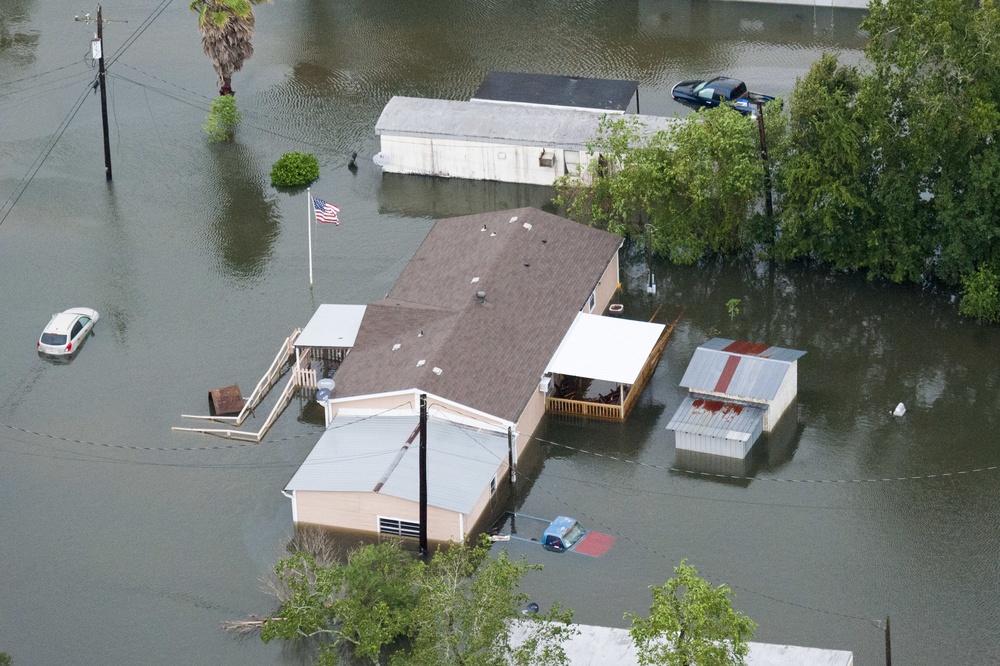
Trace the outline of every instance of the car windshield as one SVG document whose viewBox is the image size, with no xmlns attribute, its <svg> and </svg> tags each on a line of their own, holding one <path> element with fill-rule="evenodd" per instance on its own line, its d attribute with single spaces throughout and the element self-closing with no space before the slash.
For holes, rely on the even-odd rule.
<svg viewBox="0 0 1000 666">
<path fill-rule="evenodd" d="M 707 80 L 701 82 L 693 88 L 693 92 L 696 93 L 700 92 L 704 87 L 710 83 L 710 82 L 711 81 Z"/>
<path fill-rule="evenodd" d="M 586 530 L 577 522 L 568 530 L 563 538 L 564 545 L 567 549 L 571 548 L 586 534 Z"/>
<path fill-rule="evenodd" d="M 41 339 L 41 344 L 52 345 L 64 345 L 67 340 L 67 336 L 58 334 L 48 333 L 43 333 Z"/>
</svg>

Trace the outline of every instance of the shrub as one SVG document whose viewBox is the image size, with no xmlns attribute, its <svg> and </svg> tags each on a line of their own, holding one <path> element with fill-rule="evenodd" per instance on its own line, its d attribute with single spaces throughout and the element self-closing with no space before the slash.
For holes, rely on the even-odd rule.
<svg viewBox="0 0 1000 666">
<path fill-rule="evenodd" d="M 963 297 L 959 307 L 960 314 L 994 323 L 1000 320 L 1000 278 L 991 270 L 981 266 L 976 272 L 969 275 L 963 281 Z"/>
<path fill-rule="evenodd" d="M 222 95 L 213 100 L 203 129 L 209 136 L 209 141 L 227 141 L 232 138 L 236 127 L 242 119 L 241 115 L 236 106 L 235 98 L 231 95 Z"/>
<path fill-rule="evenodd" d="M 296 152 L 290 152 L 285 154 L 273 165 L 270 178 L 272 185 L 278 187 L 290 187 L 308 185 L 319 178 L 319 169 L 318 160 L 314 155 Z"/>
</svg>

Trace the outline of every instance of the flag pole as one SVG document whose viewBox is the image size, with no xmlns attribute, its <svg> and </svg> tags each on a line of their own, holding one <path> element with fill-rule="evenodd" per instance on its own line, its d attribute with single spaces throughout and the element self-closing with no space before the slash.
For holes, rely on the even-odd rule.
<svg viewBox="0 0 1000 666">
<path fill-rule="evenodd" d="M 309 272 L 309 283 L 311 288 L 313 285 L 312 237 L 311 231 L 312 227 L 313 204 L 311 194 L 311 188 L 307 188 L 307 221 L 308 236 Z"/>
</svg>

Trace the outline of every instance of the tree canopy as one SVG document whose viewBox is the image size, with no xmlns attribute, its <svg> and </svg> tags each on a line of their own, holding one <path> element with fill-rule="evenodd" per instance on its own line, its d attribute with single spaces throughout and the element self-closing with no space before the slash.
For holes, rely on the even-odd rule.
<svg viewBox="0 0 1000 666">
<path fill-rule="evenodd" d="M 756 124 L 728 108 L 689 114 L 672 130 L 648 138 L 621 119 L 608 120 L 588 150 L 605 158 L 611 169 L 591 171 L 592 182 L 566 176 L 556 190 L 570 217 L 642 240 L 648 237 L 656 251 L 678 263 L 690 263 L 714 254 L 750 254 L 781 260 L 812 260 L 838 270 L 853 270 L 894 281 L 937 282 L 962 289 L 961 313 L 990 321 L 1000 320 L 1000 199 L 993 194 L 1000 176 L 1000 7 L 997 0 L 874 0 L 861 26 L 869 35 L 864 64 L 842 65 L 834 54 L 824 54 L 796 84 L 786 107 L 766 106 L 765 121 L 776 207 L 773 220 L 761 214 L 765 174 L 757 147 Z M 641 233 L 648 222 L 652 233 Z"/>
<path fill-rule="evenodd" d="M 327 562 L 301 550 L 280 561 L 274 570 L 283 587 L 281 607 L 262 624 L 261 637 L 264 641 L 320 638 L 318 664 L 336 664 L 341 650 L 349 649 L 353 656 L 374 664 L 385 658 L 393 665 L 496 666 L 567 663 L 560 642 L 573 631 L 568 625 L 572 613 L 555 606 L 545 616 L 522 614 L 527 597 L 516 590 L 525 573 L 538 567 L 510 559 L 505 552 L 489 557 L 490 540 L 485 535 L 476 545 L 451 544 L 438 549 L 427 564 L 402 549 L 398 541 L 364 545 L 352 551 L 345 562 Z M 510 635 L 515 622 L 527 628 L 527 639 L 514 644 Z"/>
<path fill-rule="evenodd" d="M 651 587 L 653 602 L 647 619 L 628 613 L 626 619 L 632 618 L 630 633 L 637 648 L 639 666 L 742 666 L 749 649 L 748 643 L 756 626 L 752 620 L 732 608 L 730 587 L 724 585 L 714 588 L 691 566 L 682 561 L 674 570 L 675 576 L 660 587 Z"/>
<path fill-rule="evenodd" d="M 241 70 L 245 61 L 252 56 L 254 51 L 252 41 L 255 23 L 253 5 L 271 1 L 269 0 L 191 0 L 190 9 L 198 14 L 198 28 L 202 35 L 203 51 L 210 59 L 219 79 L 220 95 L 232 95 L 231 80 L 233 73 Z"/>
</svg>

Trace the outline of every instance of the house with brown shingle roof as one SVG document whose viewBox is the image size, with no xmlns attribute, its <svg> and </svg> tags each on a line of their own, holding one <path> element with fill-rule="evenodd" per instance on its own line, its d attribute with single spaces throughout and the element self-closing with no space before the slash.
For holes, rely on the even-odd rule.
<svg viewBox="0 0 1000 666">
<path fill-rule="evenodd" d="M 516 462 L 544 413 L 549 385 L 546 368 L 581 312 L 603 314 L 619 285 L 619 237 L 531 207 L 438 220 L 385 298 L 365 306 L 357 330 L 346 335 L 354 342 L 334 374 L 335 385 L 326 403 L 328 431 L 287 486 L 296 522 L 406 535 L 417 517 L 416 484 L 396 483 L 394 479 L 411 477 L 415 463 L 413 433 L 421 394 L 427 395 L 427 409 L 438 436 L 428 439 L 428 460 L 437 455 L 438 482 L 461 496 L 429 501 L 428 532 L 431 539 L 463 540 L 488 507 L 500 481 Z M 408 415 L 410 427 L 387 428 L 376 422 Z M 323 473 L 324 464 L 337 466 L 335 471 Z"/>
</svg>

